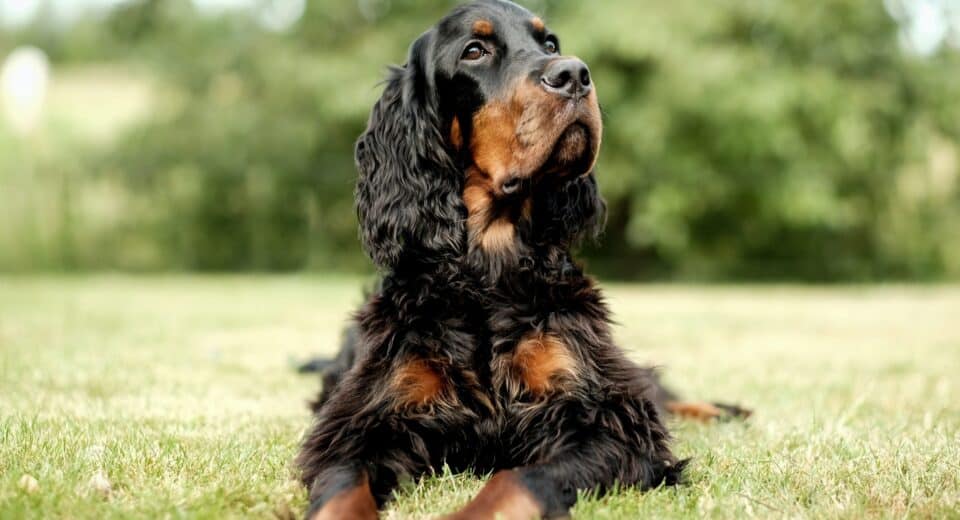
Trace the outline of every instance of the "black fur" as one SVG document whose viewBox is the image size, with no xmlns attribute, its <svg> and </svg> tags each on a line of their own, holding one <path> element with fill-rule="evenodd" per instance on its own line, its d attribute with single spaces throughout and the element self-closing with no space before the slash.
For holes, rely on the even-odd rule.
<svg viewBox="0 0 960 520">
<path fill-rule="evenodd" d="M 393 269 L 403 262 L 417 264 L 425 254 L 435 261 L 446 260 L 456 256 L 463 246 L 463 221 L 465 213 L 460 196 L 464 179 L 444 148 L 433 77 L 434 73 L 430 50 L 435 39 L 435 30 L 423 34 L 411 47 L 407 64 L 402 68 L 392 68 L 383 95 L 373 108 L 366 131 L 358 140 L 355 151 L 356 162 L 359 174 L 356 195 L 361 237 L 364 247 L 375 263 L 383 269 Z"/>
<path fill-rule="evenodd" d="M 492 203 L 502 205 L 515 230 L 510 253 L 481 250 L 469 242 L 463 191 L 472 159 L 470 141 L 477 130 L 462 120 L 464 145 L 460 148 L 449 138 L 452 118 L 468 118 L 504 91 L 511 79 L 531 77 L 553 59 L 541 49 L 543 35 L 527 35 L 531 13 L 509 2 L 492 0 L 463 5 L 412 44 L 406 67 L 392 69 L 383 92 L 355 149 L 358 171 L 357 203 L 363 246 L 382 271 L 383 283 L 357 314 L 343 353 L 326 371 L 323 393 L 315 404 L 316 421 L 305 438 L 297 462 L 304 485 L 310 490 L 311 515 L 343 487 L 327 475 L 365 471 L 378 504 L 383 504 L 398 483 L 440 470 L 445 463 L 455 471 L 489 472 L 516 468 L 521 484 L 541 503 L 543 516 L 563 515 L 574 502 L 577 490 L 608 490 L 617 484 L 647 488 L 679 482 L 684 464 L 671 453 L 658 399 L 670 394 L 657 383 L 652 371 L 630 363 L 611 339 L 608 310 L 600 292 L 572 258 L 572 248 L 601 230 L 605 207 L 592 172 L 547 176 L 530 173 L 519 195 L 500 196 Z M 475 19 L 492 20 L 501 41 L 530 48 L 512 49 L 486 68 L 460 66 L 458 57 Z M 526 375 L 544 367 L 518 361 L 520 344 L 545 334 L 557 339 L 569 364 L 565 373 L 550 374 L 548 389 L 537 392 Z"/>
</svg>

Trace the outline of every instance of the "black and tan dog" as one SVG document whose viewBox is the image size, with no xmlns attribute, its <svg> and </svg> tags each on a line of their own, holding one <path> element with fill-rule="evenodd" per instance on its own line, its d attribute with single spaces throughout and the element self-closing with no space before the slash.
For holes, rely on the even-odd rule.
<svg viewBox="0 0 960 520">
<path fill-rule="evenodd" d="M 710 416 L 725 412 L 711 405 L 679 405 L 657 382 L 654 372 L 629 362 L 610 336 L 609 313 L 597 288 L 572 259 L 571 248 L 600 229 L 605 209 L 592 172 L 601 143 L 602 125 L 596 90 L 586 63 L 561 54 L 559 40 L 538 17 L 511 2 L 488 0 L 460 5 L 412 44 L 405 67 L 393 69 L 355 150 L 359 174 L 357 201 L 364 247 L 385 275 L 358 314 L 340 358 L 327 368 L 323 393 L 315 406 L 316 422 L 305 438 L 298 462 L 303 482 L 310 489 L 310 519 L 373 518 L 399 482 L 440 470 L 445 463 L 455 471 L 495 472 L 478 496 L 452 517 L 525 519 L 566 515 L 580 490 L 606 490 L 617 484 L 647 488 L 678 483 L 684 465 L 670 450 L 668 433 L 661 419 L 664 411 Z"/>
</svg>

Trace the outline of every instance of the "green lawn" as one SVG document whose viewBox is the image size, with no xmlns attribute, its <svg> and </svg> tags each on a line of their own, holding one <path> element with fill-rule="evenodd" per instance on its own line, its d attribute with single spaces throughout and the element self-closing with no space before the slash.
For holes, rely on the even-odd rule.
<svg viewBox="0 0 960 520">
<path fill-rule="evenodd" d="M 360 299 L 360 281 L 319 277 L 247 278 L 134 277 L 50 278 L 0 278 L 0 518 L 201 517 L 299 517 L 305 496 L 293 480 L 290 462 L 309 419 L 304 403 L 318 388 L 315 379 L 296 376 L 289 363 L 315 352 L 332 353 L 348 312 Z M 738 401 L 758 410 L 748 424 L 676 425 L 676 452 L 694 458 L 687 486 L 644 494 L 628 491 L 577 505 L 576 518 L 703 517 L 960 517 L 960 287 L 816 288 L 752 287 L 715 288 L 611 285 L 608 291 L 617 321 L 616 335 L 638 361 L 652 361 L 667 367 L 667 379 L 690 396 Z M 479 480 L 445 474 L 402 491 L 387 517 L 417 518 L 454 509 L 480 487 Z M 20 482 L 31 475 L 37 486 Z"/>
</svg>

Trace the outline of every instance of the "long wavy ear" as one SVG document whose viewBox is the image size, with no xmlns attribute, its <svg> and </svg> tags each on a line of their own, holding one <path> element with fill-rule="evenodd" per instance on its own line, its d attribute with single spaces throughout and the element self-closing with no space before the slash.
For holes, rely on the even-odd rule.
<svg viewBox="0 0 960 520">
<path fill-rule="evenodd" d="M 551 246 L 574 247 L 582 240 L 596 238 L 602 231 L 606 223 L 606 204 L 600 193 L 594 174 L 591 174 L 566 181 L 557 190 L 546 190 L 540 200 L 535 200 L 533 205 L 534 211 L 532 221 L 535 225 L 533 232 L 535 244 L 542 246 Z"/>
<path fill-rule="evenodd" d="M 444 145 L 434 76 L 433 53 L 434 31 L 429 31 L 412 43 L 406 66 L 391 68 L 383 94 L 372 110 L 367 128 L 356 143 L 355 156 L 359 174 L 356 196 L 362 241 L 365 249 L 375 263 L 382 268 L 392 269 L 404 261 L 433 261 L 458 254 L 463 250 L 465 213 L 461 196 L 463 179 Z"/>
</svg>

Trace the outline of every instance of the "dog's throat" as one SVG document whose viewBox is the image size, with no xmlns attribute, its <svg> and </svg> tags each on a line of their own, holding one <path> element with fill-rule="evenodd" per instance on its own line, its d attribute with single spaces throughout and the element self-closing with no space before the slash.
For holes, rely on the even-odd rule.
<svg viewBox="0 0 960 520">
<path fill-rule="evenodd" d="M 503 255 L 517 252 L 519 247 L 518 224 L 523 218 L 529 217 L 531 204 L 529 197 L 516 193 L 505 195 L 498 195 L 490 177 L 478 169 L 472 168 L 468 172 L 466 185 L 463 194 L 464 203 L 468 213 L 467 226 L 471 250 L 479 250 L 488 255 Z"/>
<path fill-rule="evenodd" d="M 506 217 L 502 217 L 488 223 L 483 229 L 475 230 L 471 230 L 472 240 L 473 244 L 486 253 L 493 254 L 510 252 L 516 249 L 517 236 L 515 223 Z"/>
<path fill-rule="evenodd" d="M 518 230 L 522 220 L 529 217 L 529 200 L 517 201 L 506 207 L 494 203 L 495 207 L 474 212 L 468 211 L 467 229 L 469 234 L 471 247 L 478 249 L 488 254 L 494 254 L 515 253 L 519 249 L 521 238 Z"/>
</svg>

